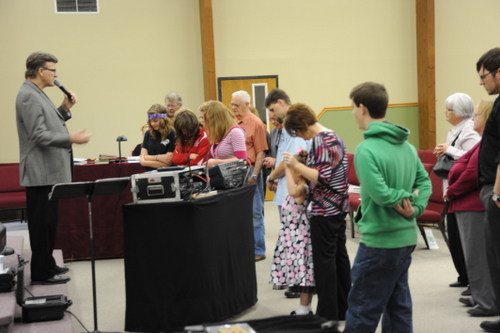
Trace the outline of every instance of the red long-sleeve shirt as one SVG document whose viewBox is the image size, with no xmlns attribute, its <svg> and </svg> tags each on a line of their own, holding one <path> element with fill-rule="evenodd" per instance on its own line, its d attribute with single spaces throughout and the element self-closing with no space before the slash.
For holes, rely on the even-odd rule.
<svg viewBox="0 0 500 333">
<path fill-rule="evenodd" d="M 449 212 L 460 211 L 484 211 L 485 209 L 480 200 L 479 194 L 480 192 L 480 187 L 478 183 L 478 173 L 479 153 L 481 142 L 478 142 L 477 144 L 458 159 L 454 164 L 448 175 L 448 181 L 449 185 L 446 193 L 450 199 Z"/>
<path fill-rule="evenodd" d="M 198 156 L 194 159 L 189 159 L 189 165 L 193 166 L 197 165 L 201 165 L 206 161 L 207 153 L 209 149 L 209 143 L 207 134 L 201 129 L 195 141 L 193 146 L 189 148 L 185 144 L 181 154 L 181 147 L 179 143 L 176 144 L 173 156 L 173 164 L 177 165 L 181 165 L 188 166 L 188 157 L 192 154 L 197 154 Z"/>
</svg>

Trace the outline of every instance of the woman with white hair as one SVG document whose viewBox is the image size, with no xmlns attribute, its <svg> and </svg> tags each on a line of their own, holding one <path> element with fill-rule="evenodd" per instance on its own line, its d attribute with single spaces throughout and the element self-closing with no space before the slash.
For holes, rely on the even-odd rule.
<svg viewBox="0 0 500 333">
<path fill-rule="evenodd" d="M 472 119 L 475 107 L 473 101 L 469 95 L 462 93 L 455 93 L 447 98 L 445 102 L 445 119 L 454 126 L 448 132 L 446 143 L 439 144 L 434 148 L 434 153 L 439 157 L 446 154 L 452 157 L 456 160 L 475 145 L 480 139 L 479 134 L 474 129 L 473 121 Z M 453 146 L 452 144 L 456 137 L 457 139 Z"/>
<path fill-rule="evenodd" d="M 448 178 L 449 185 L 445 192 L 444 199 L 450 202 L 449 211 L 455 213 L 461 241 L 464 252 L 471 294 L 470 298 L 459 297 L 460 302 L 472 308 L 466 312 L 472 316 L 494 316 L 498 314 L 489 266 L 487 261 L 485 212 L 485 208 L 480 200 L 480 192 L 481 186 L 478 181 L 479 153 L 481 143 L 479 142 L 455 162 L 449 173 Z M 474 123 L 474 129 L 482 136 L 486 122 L 491 112 L 493 105 L 493 101 L 481 101 L 476 107 L 473 119 Z"/>
<path fill-rule="evenodd" d="M 481 137 L 474 129 L 474 123 L 472 119 L 475 107 L 472 99 L 469 95 L 462 93 L 455 93 L 447 98 L 445 102 L 445 119 L 454 126 L 449 130 L 445 143 L 439 144 L 435 147 L 434 152 L 438 158 L 445 154 L 456 160 L 463 155 L 480 141 Z M 451 283 L 449 287 L 467 287 L 469 283 L 467 273 L 466 266 L 455 215 L 454 213 L 447 213 L 448 232 L 450 252 L 456 269 L 459 275 L 456 282 Z M 443 180 L 443 189 L 445 194 L 448 186 L 447 180 Z"/>
</svg>

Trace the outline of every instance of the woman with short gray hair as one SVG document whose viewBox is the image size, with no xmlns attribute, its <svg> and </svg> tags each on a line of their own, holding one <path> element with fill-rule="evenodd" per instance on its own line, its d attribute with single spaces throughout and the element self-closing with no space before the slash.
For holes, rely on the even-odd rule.
<svg viewBox="0 0 500 333">
<path fill-rule="evenodd" d="M 444 112 L 446 120 L 454 126 L 449 130 L 445 143 L 439 144 L 435 147 L 434 152 L 438 158 L 445 154 L 450 155 L 455 161 L 463 155 L 480 141 L 481 137 L 474 129 L 474 124 L 472 119 L 474 112 L 474 103 L 469 95 L 462 93 L 455 93 L 447 98 L 445 102 L 445 110 Z M 457 281 L 450 284 L 449 287 L 467 287 L 469 283 L 462 246 L 455 215 L 454 213 L 447 213 L 447 220 L 449 243 L 450 252 L 456 269 L 458 273 Z M 445 195 L 448 186 L 448 181 L 443 179 L 443 190 Z"/>
</svg>

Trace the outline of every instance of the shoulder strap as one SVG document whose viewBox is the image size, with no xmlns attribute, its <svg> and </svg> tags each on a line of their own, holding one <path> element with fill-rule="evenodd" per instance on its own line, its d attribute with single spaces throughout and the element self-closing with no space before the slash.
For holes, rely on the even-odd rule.
<svg viewBox="0 0 500 333">
<path fill-rule="evenodd" d="M 451 144 L 452 147 L 453 145 L 454 147 L 455 143 L 459 137 L 461 133 L 461 130 Z"/>
</svg>

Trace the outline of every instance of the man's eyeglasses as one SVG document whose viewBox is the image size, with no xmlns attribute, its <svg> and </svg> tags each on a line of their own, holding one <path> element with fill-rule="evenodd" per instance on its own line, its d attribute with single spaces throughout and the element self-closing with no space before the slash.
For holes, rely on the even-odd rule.
<svg viewBox="0 0 500 333">
<path fill-rule="evenodd" d="M 489 74 L 494 74 L 497 70 L 498 72 L 498 69 L 492 72 L 484 73 L 484 74 L 479 76 L 480 80 L 484 80 Z"/>
<path fill-rule="evenodd" d="M 54 72 L 55 74 L 56 70 L 56 69 L 43 68 L 44 70 L 48 70 Z"/>
</svg>

